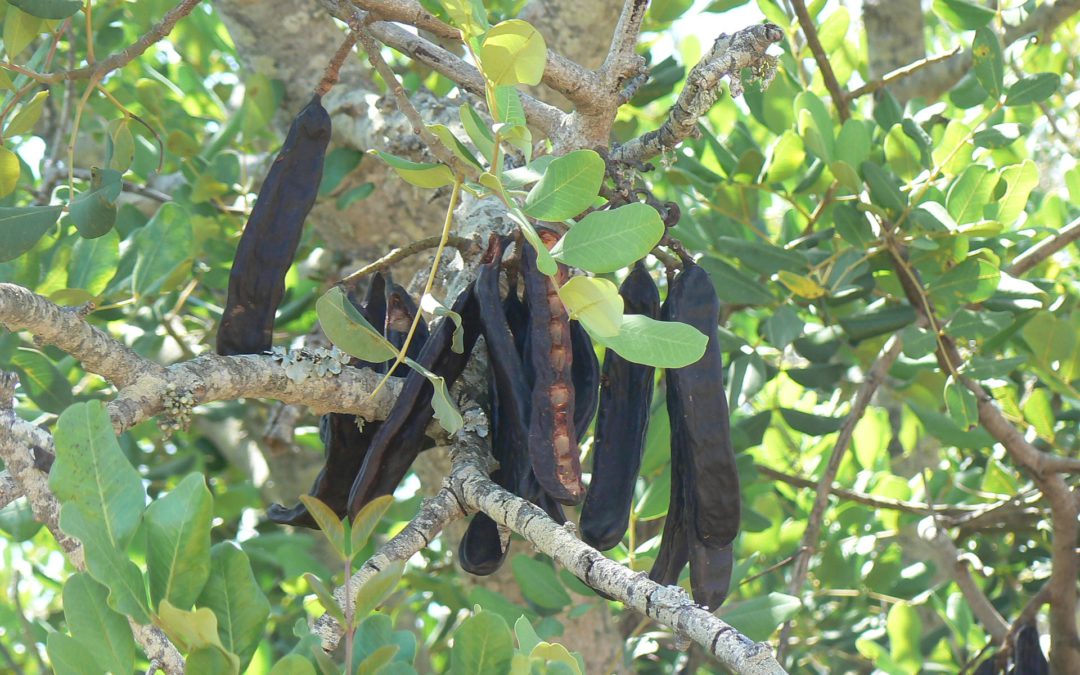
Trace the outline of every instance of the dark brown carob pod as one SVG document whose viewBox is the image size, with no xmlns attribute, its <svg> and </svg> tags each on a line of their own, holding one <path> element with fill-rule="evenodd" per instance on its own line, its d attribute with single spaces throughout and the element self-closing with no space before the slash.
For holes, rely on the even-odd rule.
<svg viewBox="0 0 1080 675">
<path fill-rule="evenodd" d="M 602 551 L 611 549 L 621 541 L 626 532 L 647 432 L 654 382 L 654 367 L 629 362 L 610 349 L 605 354 L 599 397 L 599 409 L 594 434 L 592 475 L 581 513 L 579 525 L 583 541 Z M 620 287 L 626 314 L 638 314 L 657 319 L 660 302 L 657 287 L 643 264 L 638 263 Z"/>
<path fill-rule="evenodd" d="M 571 505 L 579 503 L 584 496 L 576 431 L 574 425 L 575 397 L 572 377 L 573 357 L 568 314 L 559 296 L 556 284 L 536 268 L 536 251 L 528 244 L 522 250 L 522 269 L 531 317 L 530 342 L 530 356 L 534 378 L 531 400 L 529 436 L 529 454 L 534 473 L 544 491 L 560 503 Z M 560 265 L 557 282 L 564 283 L 567 273 L 566 268 Z M 541 236 L 548 240 L 555 234 L 545 230 Z"/>
<path fill-rule="evenodd" d="M 284 293 L 284 279 L 296 253 L 305 220 L 315 200 L 322 175 L 325 152 L 331 135 L 331 120 L 316 94 L 294 119 L 285 141 L 263 183 L 240 240 L 231 270 L 227 300 L 218 331 L 216 347 L 219 355 L 259 354 L 270 349 L 275 314 Z"/>
<path fill-rule="evenodd" d="M 723 366 L 718 337 L 719 300 L 709 277 L 701 267 L 690 262 L 672 282 L 662 312 L 662 319 L 684 322 L 700 330 L 708 339 L 704 354 L 697 362 L 683 368 L 666 370 L 667 404 L 671 427 L 672 479 L 672 503 L 679 494 L 682 498 L 691 573 L 691 586 L 695 601 L 711 610 L 717 608 L 727 596 L 733 561 L 732 543 L 739 530 L 741 507 L 738 473 L 731 441 L 728 406 L 723 381 Z"/>
<path fill-rule="evenodd" d="M 600 366 L 590 337 L 580 322 L 573 319 L 570 323 L 570 330 L 573 359 L 572 374 L 575 395 L 574 423 L 579 444 L 597 411 L 600 380 Z"/>
<path fill-rule="evenodd" d="M 309 494 L 328 505 L 340 519 L 348 513 L 348 495 L 373 438 L 382 422 L 375 421 L 365 423 L 362 430 L 357 424 L 357 416 L 344 413 L 328 413 L 320 418 L 320 438 L 324 445 L 324 466 L 315 480 Z M 377 273 L 372 277 L 363 303 L 358 303 L 352 290 L 348 294 L 349 299 L 365 319 L 375 327 L 385 323 L 385 283 L 381 274 Z M 299 503 L 290 508 L 274 503 L 267 510 L 268 519 L 272 522 L 316 529 L 318 525 L 303 503 Z M 360 368 L 377 366 L 354 358 L 349 366 Z"/>
<path fill-rule="evenodd" d="M 375 437 L 353 484 L 349 498 L 349 516 L 354 517 L 362 507 L 376 497 L 391 494 L 407 473 L 412 463 L 425 446 L 426 429 L 433 416 L 431 401 L 434 391 L 432 386 L 422 374 L 410 370 L 394 405 Z M 464 350 L 460 355 L 451 349 L 455 323 L 445 317 L 430 334 L 416 361 L 431 372 L 444 378 L 449 388 L 464 370 L 479 333 L 479 314 L 471 284 L 455 300 L 452 309 L 461 316 L 464 333 Z"/>
<path fill-rule="evenodd" d="M 1012 656 L 1013 665 L 1010 671 L 1010 675 L 1049 675 L 1050 671 L 1049 665 L 1041 649 L 1037 627 L 1033 624 L 1028 623 L 1021 626 L 1016 634 Z"/>
<path fill-rule="evenodd" d="M 516 492 L 524 477 L 524 472 L 531 470 L 528 455 L 528 398 L 530 394 L 521 361 L 499 292 L 499 277 L 504 243 L 493 236 L 481 264 L 473 290 L 479 309 L 481 329 L 489 355 L 492 397 L 492 412 L 490 420 L 493 455 L 500 467 L 492 473 L 492 480 L 502 487 Z M 507 553 L 496 523 L 484 513 L 476 513 L 470 523 L 459 545 L 459 560 L 463 570 L 478 575 L 491 574 L 500 567 Z"/>
</svg>

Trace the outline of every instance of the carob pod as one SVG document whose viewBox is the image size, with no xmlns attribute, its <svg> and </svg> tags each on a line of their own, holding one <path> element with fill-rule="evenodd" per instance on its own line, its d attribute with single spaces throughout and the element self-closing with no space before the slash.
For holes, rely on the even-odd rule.
<svg viewBox="0 0 1080 675">
<path fill-rule="evenodd" d="M 530 358 L 535 379 L 532 391 L 529 436 L 529 450 L 531 465 L 541 487 L 558 502 L 570 505 L 579 504 L 584 495 L 576 430 L 574 425 L 575 397 L 572 377 L 573 357 L 569 318 L 554 282 L 536 268 L 536 252 L 529 244 L 522 249 L 522 268 L 531 316 L 530 344 Z M 565 281 L 567 269 L 560 265 L 557 280 L 560 284 Z M 545 241 L 554 237 L 554 233 L 543 231 Z"/>
<path fill-rule="evenodd" d="M 344 413 L 327 413 L 320 418 L 320 438 L 323 442 L 325 455 L 324 466 L 315 480 L 309 494 L 328 505 L 339 518 L 347 515 L 349 493 L 373 438 L 381 425 L 379 421 L 365 422 L 362 430 L 358 427 L 356 415 Z M 352 291 L 348 293 L 349 299 L 365 319 L 374 326 L 381 326 L 385 321 L 386 306 L 385 299 L 385 279 L 377 272 L 371 279 L 363 303 L 358 303 Z M 290 508 L 274 503 L 267 510 L 268 519 L 275 523 L 318 529 L 318 525 L 302 502 Z M 361 368 L 378 366 L 353 358 L 349 366 Z"/>
<path fill-rule="evenodd" d="M 661 313 L 664 320 L 684 322 L 700 330 L 709 340 L 700 361 L 683 368 L 667 370 L 667 403 L 671 429 L 672 479 L 672 506 L 664 526 L 673 524 L 672 510 L 675 521 L 684 522 L 691 574 L 691 586 L 695 601 L 711 610 L 717 608 L 727 596 L 733 564 L 732 543 L 739 530 L 741 507 L 738 472 L 730 439 L 729 413 L 723 381 L 723 367 L 718 337 L 719 300 L 706 271 L 690 262 L 672 282 Z M 681 558 L 677 531 L 670 539 L 674 550 L 666 555 L 663 538 L 658 563 L 677 563 Z M 654 567 L 654 572 L 670 579 L 671 571 Z"/>
<path fill-rule="evenodd" d="M 593 465 L 591 479 L 581 513 L 579 526 L 583 541 L 602 551 L 615 547 L 625 535 L 647 433 L 654 382 L 654 367 L 629 362 L 610 349 L 605 354 L 599 397 L 600 401 L 593 442 Z M 643 264 L 638 263 L 620 287 L 626 314 L 640 314 L 654 319 L 658 317 L 660 301 L 657 287 Z"/>
<path fill-rule="evenodd" d="M 1021 626 L 1016 634 L 1012 656 L 1013 666 L 1010 671 L 1010 675 L 1049 675 L 1050 671 L 1048 663 L 1042 651 L 1039 641 L 1039 634 L 1035 625 L 1029 623 Z"/>
<path fill-rule="evenodd" d="M 590 337 L 579 321 L 573 320 L 569 323 L 573 358 L 572 379 L 575 395 L 574 422 L 578 443 L 580 443 L 597 411 L 600 381 L 600 366 Z"/>
<path fill-rule="evenodd" d="M 492 384 L 492 398 L 490 422 L 493 454 L 499 465 L 490 478 L 500 486 L 516 493 L 526 471 L 530 470 L 527 446 L 529 389 L 504 306 L 499 297 L 499 278 L 504 242 L 493 236 L 481 264 L 473 290 L 478 305 L 481 329 L 488 351 Z M 500 567 L 508 552 L 508 544 L 505 549 L 497 525 L 486 513 L 478 512 L 473 517 L 459 545 L 459 563 L 464 570 L 476 575 L 490 575 Z"/>
<path fill-rule="evenodd" d="M 263 183 L 240 240 L 231 271 L 226 305 L 218 330 L 216 349 L 220 355 L 257 354 L 270 349 L 275 314 L 284 294 L 284 279 L 296 253 L 305 220 L 315 200 L 321 179 L 325 154 L 331 133 L 331 120 L 316 94 L 294 119 L 285 141 Z"/>
<path fill-rule="evenodd" d="M 419 311 L 417 304 L 403 287 L 397 284 L 392 283 L 387 285 L 385 301 L 386 307 L 385 327 L 384 334 L 388 341 L 400 350 L 404 343 L 414 318 Z M 421 318 L 408 348 L 406 356 L 415 360 L 425 344 L 429 334 L 426 322 Z M 388 361 L 383 367 L 389 368 L 392 361 Z"/>
<path fill-rule="evenodd" d="M 406 474 L 413 461 L 424 448 L 426 427 L 433 417 L 431 402 L 434 391 L 432 385 L 418 372 L 410 370 L 394 405 L 372 442 L 371 447 L 353 484 L 349 498 L 349 516 L 354 517 L 362 507 L 376 497 L 391 494 Z M 479 333 L 479 311 L 470 285 L 455 300 L 452 310 L 461 316 L 464 335 L 464 350 L 460 355 L 451 349 L 456 324 L 448 317 L 444 318 L 430 334 L 416 361 L 431 372 L 444 378 L 449 388 L 464 370 Z"/>
</svg>

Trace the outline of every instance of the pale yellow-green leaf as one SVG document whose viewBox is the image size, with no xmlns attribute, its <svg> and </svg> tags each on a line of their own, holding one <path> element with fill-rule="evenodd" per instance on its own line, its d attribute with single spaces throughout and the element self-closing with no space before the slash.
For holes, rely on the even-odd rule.
<svg viewBox="0 0 1080 675">
<path fill-rule="evenodd" d="M 19 179 L 21 170 L 19 160 L 16 154 L 6 147 L 0 146 L 0 197 L 4 197 L 13 192 Z"/>
<path fill-rule="evenodd" d="M 44 20 L 38 17 L 29 14 L 9 5 L 3 21 L 4 57 L 11 62 L 18 56 L 43 29 Z"/>
<path fill-rule="evenodd" d="M 619 334 L 624 303 L 615 284 L 607 279 L 579 276 L 571 279 L 559 289 L 559 295 L 569 312 L 572 319 L 579 320 L 592 334 L 603 337 L 609 337 Z"/>
<path fill-rule="evenodd" d="M 1011 227 L 1023 212 L 1031 192 L 1038 183 L 1039 173 L 1035 163 L 1030 159 L 1025 159 L 1023 162 L 1006 167 L 1001 173 L 1001 178 L 1008 184 L 1005 193 L 997 202 L 997 211 L 995 219 L 1006 227 Z"/>
<path fill-rule="evenodd" d="M 184 651 L 207 647 L 216 647 L 224 650 L 218 632 L 218 621 L 211 609 L 199 608 L 192 611 L 187 611 L 176 608 L 167 600 L 162 600 L 157 615 L 157 623 L 177 646 Z"/>
<path fill-rule="evenodd" d="M 532 26 L 523 20 L 513 19 L 498 24 L 490 29 L 485 35 L 480 51 L 480 59 L 483 73 L 494 85 L 540 84 L 546 63 L 547 49 L 543 36 Z"/>
<path fill-rule="evenodd" d="M 931 153 L 935 165 L 941 168 L 944 175 L 953 175 L 961 171 L 970 164 L 974 147 L 971 141 L 971 128 L 959 120 L 955 119 L 948 123 L 941 141 L 937 143 Z"/>
<path fill-rule="evenodd" d="M 766 183 L 782 182 L 796 175 L 805 160 L 805 151 L 802 139 L 793 131 L 789 129 L 782 134 L 772 146 L 766 177 Z"/>
<path fill-rule="evenodd" d="M 787 270 L 780 270 L 777 275 L 780 282 L 798 296 L 809 299 L 816 299 L 826 295 L 826 289 L 810 278 L 796 274 Z"/>
<path fill-rule="evenodd" d="M 454 184 L 454 175 L 450 168 L 444 164 L 412 162 L 380 151 L 375 151 L 379 158 L 388 164 L 403 180 L 419 187 L 432 189 Z"/>
<path fill-rule="evenodd" d="M 31 131 L 41 116 L 45 101 L 50 94 L 46 89 L 37 93 L 26 103 L 21 107 L 4 130 L 4 137 L 23 135 Z"/>
<path fill-rule="evenodd" d="M 306 507 L 315 520 L 323 534 L 342 560 L 346 559 L 345 539 L 344 526 L 333 510 L 322 501 L 312 495 L 301 495 L 300 500 Z"/>
</svg>

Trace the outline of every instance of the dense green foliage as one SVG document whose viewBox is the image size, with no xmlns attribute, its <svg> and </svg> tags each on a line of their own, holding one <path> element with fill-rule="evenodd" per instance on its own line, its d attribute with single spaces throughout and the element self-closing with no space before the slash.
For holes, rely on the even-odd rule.
<svg viewBox="0 0 1080 675">
<path fill-rule="evenodd" d="M 1049 513 L 1032 481 L 984 427 L 965 377 L 980 381 L 1011 424 L 1037 448 L 1062 456 L 1079 453 L 1080 289 L 1074 247 L 1013 276 L 1010 261 L 1080 215 L 1080 172 L 1073 159 L 1077 68 L 1076 20 L 1058 29 L 1065 39 L 1000 45 L 1002 22 L 1016 23 L 1022 10 L 996 11 L 958 0 L 936 2 L 926 17 L 931 51 L 974 46 L 973 70 L 939 101 L 898 103 L 889 93 L 853 99 L 851 119 L 841 121 L 795 20 L 774 0 L 758 0 L 760 13 L 786 31 L 774 80 L 765 91 L 749 78 L 742 98 L 723 97 L 701 122 L 701 135 L 662 157 L 645 177 L 656 198 L 677 202 L 683 216 L 672 232 L 708 272 L 724 305 L 720 333 L 744 505 L 731 593 L 718 615 L 755 640 L 776 640 L 781 623 L 792 618 L 792 671 L 961 672 L 991 642 L 950 573 L 921 538 L 933 507 L 960 551 L 972 557 L 978 587 L 1010 623 L 1050 576 Z M 49 483 L 64 503 L 63 529 L 85 542 L 88 573 L 75 574 L 22 500 L 0 510 L 0 587 L 18 602 L 0 605 L 1 666 L 36 673 L 46 660 L 60 672 L 93 672 L 87 653 L 103 668 L 131 672 L 132 642 L 118 611 L 144 622 L 151 614 L 206 673 L 251 662 L 248 672 L 303 673 L 329 667 L 306 627 L 352 560 L 355 568 L 419 510 L 415 480 L 352 534 L 312 506 L 331 538 L 266 522 L 267 491 L 222 443 L 220 429 L 236 418 L 258 440 L 271 402 L 235 401 L 197 407 L 191 425 L 166 434 L 152 421 L 114 437 L 102 406 L 114 390 L 62 351 L 7 330 L 0 334 L 0 367 L 20 374 L 16 413 L 55 432 L 58 456 Z M 65 305 L 97 303 L 88 320 L 144 355 L 166 365 L 211 350 L 240 230 L 266 167 L 250 157 L 272 157 L 280 143 L 282 85 L 240 70 L 229 34 L 209 5 L 198 7 L 164 40 L 88 92 L 86 81 L 40 84 L 11 69 L 0 69 L 0 277 Z M 508 672 L 533 658 L 550 672 L 575 672 L 580 660 L 557 644 L 567 621 L 616 607 L 524 545 L 513 549 L 509 566 L 521 589 L 518 602 L 463 578 L 453 559 L 458 542 L 443 538 L 368 590 L 360 602 L 352 659 L 370 672 Z M 634 204 L 584 217 L 549 257 L 597 274 L 561 294 L 598 343 L 661 368 L 684 365 L 701 355 L 700 333 L 634 322 L 631 339 L 613 283 L 664 234 L 656 211 Z M 108 55 L 134 42 L 171 5 L 164 0 L 93 2 L 91 37 L 78 1 L 40 2 L 57 16 L 46 20 L 17 10 L 32 3 L 2 0 L 4 60 L 44 74 L 94 52 Z M 536 184 L 501 175 L 491 128 L 470 108 L 451 151 L 477 174 L 494 166 L 498 185 L 470 177 L 464 188 L 511 202 L 516 223 L 570 219 L 596 200 L 604 164 L 592 150 L 533 160 Z M 502 142 L 532 148 L 512 87 L 536 82 L 544 53 L 526 23 L 486 27 L 515 14 L 517 2 L 489 2 L 490 17 L 468 17 L 468 3 L 425 1 L 427 7 L 477 37 Z M 830 500 L 806 589 L 790 596 L 790 559 L 799 549 L 815 494 L 797 479 L 819 479 L 856 393 L 890 337 L 904 346 L 856 430 L 835 482 L 850 491 Z M 662 387 L 657 386 L 629 535 L 609 556 L 646 571 L 656 555 L 670 491 L 669 428 Z M 288 345 L 318 322 L 386 358 L 356 327 L 335 294 L 317 301 L 335 280 L 303 263 L 325 244 L 307 227 L 274 328 L 276 345 Z M 318 197 L 342 210 L 381 195 L 364 170 L 383 159 L 410 183 L 435 188 L 460 182 L 449 168 L 331 146 Z M 618 116 L 617 142 L 658 127 L 711 36 L 685 37 Z M 820 0 L 809 7 L 837 79 L 850 90 L 870 79 L 863 33 L 844 5 Z M 668 632 L 635 627 L 626 628 L 624 659 L 632 672 L 674 673 L 683 658 Z M 669 0 L 651 5 L 641 51 L 689 16 L 690 2 Z M 402 58 L 393 65 L 407 87 L 449 93 L 452 82 Z M 180 176 L 164 202 L 119 197 L 163 174 Z M 306 416 L 295 438 L 312 468 L 322 463 L 316 416 Z M 954 339 L 964 360 L 943 370 L 934 350 Z M 714 2 L 706 11 L 723 12 L 746 2 Z M 662 264 L 647 258 L 664 293 Z M 114 649 L 90 649 L 106 634 Z"/>
</svg>

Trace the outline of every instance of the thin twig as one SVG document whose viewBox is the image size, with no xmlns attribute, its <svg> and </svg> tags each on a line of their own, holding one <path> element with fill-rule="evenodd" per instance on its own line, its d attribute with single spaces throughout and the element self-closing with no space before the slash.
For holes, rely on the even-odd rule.
<svg viewBox="0 0 1080 675">
<path fill-rule="evenodd" d="M 436 235 L 413 241 L 405 246 L 393 249 L 381 258 L 351 273 L 339 282 L 346 286 L 350 286 L 369 274 L 386 269 L 407 258 L 427 250 L 438 246 L 442 236 Z M 472 239 L 451 234 L 447 239 L 446 245 L 455 248 L 464 255 L 474 252 L 479 251 L 479 245 Z"/>
<path fill-rule="evenodd" d="M 846 94 L 846 99 L 850 101 L 865 95 L 873 93 L 880 89 L 917 73 L 927 67 L 939 62 L 947 60 L 961 52 L 963 47 L 959 45 L 945 53 L 923 58 L 889 72 L 880 78 L 869 82 Z"/>
<path fill-rule="evenodd" d="M 141 55 L 151 46 L 165 37 L 170 33 L 178 21 L 190 13 L 202 0 L 184 0 L 164 15 L 162 19 L 130 46 L 101 60 L 84 67 L 71 70 L 62 70 L 49 73 L 39 73 L 7 63 L 0 63 L 0 66 L 28 76 L 40 83 L 53 84 L 67 80 L 90 79 L 100 80 L 105 74 L 122 67 Z"/>
<path fill-rule="evenodd" d="M 325 96 L 330 90 L 339 80 L 339 76 L 340 70 L 345 60 L 351 52 L 357 41 L 357 32 L 350 30 L 330 61 L 325 68 L 323 77 L 316 88 L 315 93 L 320 96 Z"/>
<path fill-rule="evenodd" d="M 886 344 L 875 362 L 867 373 L 866 378 L 858 390 L 849 412 L 841 428 L 823 474 L 818 483 L 815 498 L 798 553 L 798 558 L 789 586 L 789 593 L 800 596 L 808 574 L 810 561 L 816 551 L 830 491 L 845 455 L 850 445 L 855 427 L 865 412 L 873 396 L 886 374 L 901 352 L 902 344 L 898 335 L 893 335 Z M 793 624 L 789 619 L 782 629 L 778 647 L 778 660 L 783 656 Z"/>
<path fill-rule="evenodd" d="M 1071 243 L 1080 239 L 1080 217 L 1065 226 L 1056 233 L 1044 239 L 1026 251 L 1017 256 L 1006 270 L 1008 274 L 1014 277 L 1018 277 L 1026 273 L 1046 259 L 1066 247 Z"/>
<path fill-rule="evenodd" d="M 837 80 L 827 55 L 824 50 L 818 35 L 817 30 L 803 0 L 790 0 L 810 49 L 821 71 L 825 85 L 832 97 L 841 122 L 846 121 L 850 116 L 848 98 L 843 89 Z"/>
</svg>

